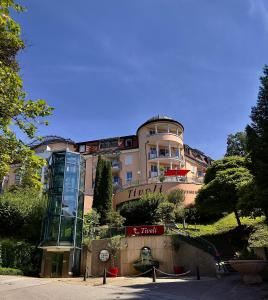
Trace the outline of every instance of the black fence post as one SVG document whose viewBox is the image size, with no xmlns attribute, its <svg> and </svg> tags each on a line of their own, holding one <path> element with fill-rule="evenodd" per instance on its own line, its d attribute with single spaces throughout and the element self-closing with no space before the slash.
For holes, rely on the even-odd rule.
<svg viewBox="0 0 268 300">
<path fill-rule="evenodd" d="M 200 273 L 199 266 L 196 266 L 196 272 L 197 280 L 200 280 Z"/>
<path fill-rule="evenodd" d="M 103 279 L 103 284 L 106 284 L 106 280 L 107 274 L 106 267 L 104 268 Z"/>
<path fill-rule="evenodd" d="M 156 272 L 155 267 L 153 267 L 153 272 L 152 277 L 154 284 L 156 281 Z"/>
<path fill-rule="evenodd" d="M 84 273 L 84 277 L 83 281 L 86 281 L 87 275 L 87 268 L 86 268 Z"/>
</svg>

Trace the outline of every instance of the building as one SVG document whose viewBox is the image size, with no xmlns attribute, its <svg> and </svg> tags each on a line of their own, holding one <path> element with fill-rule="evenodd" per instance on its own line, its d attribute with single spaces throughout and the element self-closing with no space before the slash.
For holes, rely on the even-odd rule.
<svg viewBox="0 0 268 300">
<path fill-rule="evenodd" d="M 43 255 L 41 275 L 54 277 L 67 276 L 78 274 L 81 254 L 81 250 L 83 215 L 91 209 L 93 201 L 93 192 L 97 162 L 99 154 L 111 161 L 114 189 L 113 204 L 114 210 L 125 202 L 138 199 L 146 192 L 160 192 L 167 193 L 174 189 L 182 189 L 185 193 L 185 206 L 193 203 L 196 195 L 202 184 L 207 167 L 211 164 L 211 159 L 200 151 L 184 144 L 184 128 L 181 123 L 165 116 L 155 116 L 139 126 L 135 135 L 124 136 L 76 143 L 72 140 L 54 136 L 45 137 L 42 141 L 35 141 L 30 145 L 38 155 L 48 160 L 48 166 L 44 167 L 41 172 L 42 181 L 48 190 L 49 200 L 47 215 L 44 222 L 42 238 L 40 246 L 43 250 Z M 12 166 L 11 172 L 6 176 L 1 185 L 4 188 L 21 182 L 16 170 L 16 166 Z"/>
<path fill-rule="evenodd" d="M 200 151 L 192 148 L 184 144 L 184 128 L 182 124 L 177 121 L 165 116 L 155 116 L 139 126 L 135 135 L 124 136 L 76 143 L 78 151 L 86 158 L 85 210 L 90 209 L 93 199 L 93 191 L 97 161 L 100 154 L 111 161 L 113 176 L 114 192 L 114 207 L 115 207 L 126 201 L 136 199 L 145 191 L 159 191 L 166 192 L 173 189 L 178 188 L 185 190 L 186 200 L 186 204 L 192 203 L 198 190 L 203 182 L 206 169 L 211 163 L 212 159 Z"/>
<path fill-rule="evenodd" d="M 211 163 L 212 159 L 199 150 L 192 148 L 184 143 L 184 128 L 182 124 L 166 116 L 157 115 L 139 126 L 135 135 L 122 136 L 96 140 L 92 140 L 76 143 L 71 140 L 56 136 L 47 136 L 40 142 L 39 140 L 35 141 L 30 145 L 36 152 L 36 153 L 44 158 L 48 158 L 52 152 L 65 150 L 79 153 L 84 157 L 86 162 L 85 177 L 85 199 L 84 208 L 85 212 L 89 211 L 92 207 L 95 173 L 99 154 L 111 161 L 113 175 L 114 193 L 114 207 L 126 201 L 136 199 L 145 191 L 158 191 L 167 192 L 172 189 L 179 188 L 185 190 L 185 205 L 192 203 L 198 190 L 202 185 L 206 169 Z M 15 173 L 15 165 L 9 174 L 2 183 L 2 187 L 20 183 L 19 175 Z M 47 172 L 45 167 L 42 171 L 42 180 L 45 185 L 47 182 Z"/>
</svg>

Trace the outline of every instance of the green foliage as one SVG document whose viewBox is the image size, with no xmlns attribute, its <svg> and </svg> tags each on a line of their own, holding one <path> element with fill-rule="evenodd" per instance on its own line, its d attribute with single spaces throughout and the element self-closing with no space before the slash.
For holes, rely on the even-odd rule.
<svg viewBox="0 0 268 300">
<path fill-rule="evenodd" d="M 217 172 L 226 170 L 227 169 L 238 168 L 243 167 L 247 167 L 248 163 L 246 159 L 242 157 L 239 157 L 236 156 L 232 157 L 226 157 L 220 160 L 218 160 L 214 161 L 210 167 L 206 170 L 205 178 L 204 179 L 204 183 L 207 184 L 214 179 L 215 179 L 216 175 Z"/>
<path fill-rule="evenodd" d="M 235 212 L 238 224 L 240 225 L 237 209 L 243 207 L 243 201 L 241 197 L 241 187 L 251 182 L 253 178 L 246 166 L 246 161 L 243 157 L 228 157 L 214 162 L 211 167 L 208 168 L 208 177 L 206 174 L 206 183 L 200 190 L 196 198 L 196 208 L 202 213 L 211 214 L 229 212 Z"/>
<path fill-rule="evenodd" d="M 84 215 L 83 232 L 83 236 L 84 240 L 89 237 L 95 238 L 95 230 L 96 228 L 99 224 L 100 215 L 97 213 L 95 209 L 92 209 L 90 212 Z"/>
<path fill-rule="evenodd" d="M 115 236 L 111 238 L 108 243 L 107 248 L 111 256 L 112 261 L 112 265 L 114 268 L 115 264 L 115 259 L 116 259 L 120 249 L 121 249 L 121 237 L 119 236 Z"/>
<path fill-rule="evenodd" d="M 238 133 L 228 135 L 227 140 L 227 148 L 225 156 L 238 156 L 245 157 L 247 153 L 246 148 L 246 133 L 244 132 L 236 132 Z"/>
<path fill-rule="evenodd" d="M 191 235 L 192 236 L 198 236 L 219 235 L 228 232 L 236 228 L 237 226 L 237 222 L 234 213 L 231 213 L 215 222 L 212 224 L 204 225 L 198 224 L 192 225 L 188 225 L 187 230 Z M 264 217 L 258 217 L 254 218 L 246 217 L 241 217 L 241 224 L 248 227 L 255 227 L 259 224 L 262 224 L 264 220 Z M 179 227 L 183 225 L 178 224 Z"/>
<path fill-rule="evenodd" d="M 24 224 L 24 220 L 18 208 L 7 201 L 3 200 L 0 197 L 0 237 L 9 236 L 15 235 L 21 232 L 21 229 Z"/>
<path fill-rule="evenodd" d="M 33 186 L 40 186 L 38 170 L 44 165 L 44 160 L 36 156 L 33 151 L 16 136 L 15 131 L 20 130 L 22 134 L 29 138 L 35 138 L 38 124 L 47 124 L 47 121 L 43 119 L 51 114 L 52 108 L 48 106 L 44 100 L 26 100 L 26 94 L 23 88 L 23 83 L 19 73 L 19 67 L 16 58 L 17 53 L 25 47 L 20 35 L 21 31 L 20 26 L 10 17 L 10 10 L 23 11 L 22 7 L 18 5 L 12 0 L 7 1 L 1 0 L 0 3 L 0 159 L 0 181 L 9 172 L 11 164 L 20 164 L 19 169 L 22 175 L 25 175 L 24 183 Z"/>
<path fill-rule="evenodd" d="M 105 224 L 107 220 L 107 214 L 111 211 L 112 207 L 113 184 L 112 183 L 112 173 L 111 164 L 110 162 L 105 160 L 100 156 L 99 155 L 96 171 L 94 190 L 93 203 L 93 208 L 95 208 L 100 215 L 101 216 L 100 221 L 101 224 Z"/>
<path fill-rule="evenodd" d="M 120 209 L 120 213 L 126 220 L 124 225 L 139 225 L 154 224 L 158 222 L 159 218 L 157 212 L 159 206 L 162 202 L 166 201 L 166 195 L 159 193 L 145 193 L 139 200 L 135 200 L 124 203 Z"/>
<path fill-rule="evenodd" d="M 265 64 L 262 77 L 260 77 L 260 85 L 258 97 L 256 106 L 252 107 L 250 118 L 251 117 L 252 123 L 246 127 L 247 139 L 247 146 L 250 158 L 251 158 L 251 163 L 250 167 L 251 171 L 254 176 L 256 185 L 256 194 L 255 207 L 262 208 L 267 218 L 268 216 L 268 184 L 267 186 L 268 178 L 268 66 Z"/>
<path fill-rule="evenodd" d="M 175 205 L 172 203 L 166 201 L 161 203 L 160 203 L 157 209 L 157 214 L 158 220 L 162 223 L 166 224 L 174 222 L 175 218 L 174 209 L 175 209 Z"/>
<path fill-rule="evenodd" d="M 250 234 L 248 242 L 250 247 L 268 247 L 268 226 L 265 224 L 258 224 L 257 226 L 256 224 L 254 231 Z"/>
<path fill-rule="evenodd" d="M 234 259 L 243 260 L 256 260 L 260 259 L 254 252 L 253 250 L 248 247 L 245 246 L 241 251 L 236 252 L 236 253 L 234 257 Z"/>
<path fill-rule="evenodd" d="M 43 217 L 45 212 L 47 203 L 47 199 L 46 195 L 43 195 L 39 189 L 31 188 L 27 188 L 17 187 L 9 191 L 6 191 L 0 195 L 0 236 L 5 237 L 11 237 L 9 236 L 18 237 L 34 241 L 39 241 L 40 237 L 41 230 Z"/>
<path fill-rule="evenodd" d="M 0 267 L 0 275 L 10 275 L 17 276 L 15 275 L 19 276 L 18 275 L 22 276 L 23 274 L 22 270 L 17 269 L 13 268 L 4 268 Z"/>
<path fill-rule="evenodd" d="M 167 199 L 170 203 L 172 203 L 176 206 L 182 205 L 183 204 L 185 199 L 185 195 L 184 191 L 180 189 L 175 189 L 177 190 L 173 190 L 168 194 Z"/>
<path fill-rule="evenodd" d="M 118 227 L 118 228 L 123 226 L 124 223 L 126 219 L 122 216 L 121 216 L 119 212 L 115 211 L 110 211 L 112 212 L 109 212 L 107 216 L 108 224 L 111 227 L 116 227 L 114 228 Z"/>
<path fill-rule="evenodd" d="M 0 240 L 0 263 L 1 267 L 8 268 L 14 268 L 19 269 L 23 271 L 24 275 L 38 275 L 40 268 L 41 260 L 42 256 L 41 254 L 41 250 L 34 245 L 28 243 L 24 241 L 19 241 L 8 239 Z"/>
</svg>

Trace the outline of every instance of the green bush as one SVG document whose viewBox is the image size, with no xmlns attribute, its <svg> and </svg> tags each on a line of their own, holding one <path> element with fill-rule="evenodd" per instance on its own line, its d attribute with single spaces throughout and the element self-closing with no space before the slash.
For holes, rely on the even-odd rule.
<svg viewBox="0 0 268 300">
<path fill-rule="evenodd" d="M 41 260 L 42 256 L 41 255 L 41 250 L 34 245 L 28 243 L 24 241 L 19 241 L 8 239 L 0 241 L 0 266 L 4 268 L 14 268 L 22 270 L 25 275 L 37 276 L 40 270 Z"/>
<path fill-rule="evenodd" d="M 0 267 L 0 275 L 23 275 L 23 271 L 19 269 L 11 268 L 4 268 Z"/>
<path fill-rule="evenodd" d="M 120 213 L 126 220 L 124 225 L 140 225 L 153 224 L 159 221 L 159 217 L 157 213 L 157 210 L 160 204 L 166 200 L 166 195 L 159 193 L 148 193 L 141 196 L 140 200 L 136 200 L 130 201 L 122 205 L 120 209 Z"/>
</svg>

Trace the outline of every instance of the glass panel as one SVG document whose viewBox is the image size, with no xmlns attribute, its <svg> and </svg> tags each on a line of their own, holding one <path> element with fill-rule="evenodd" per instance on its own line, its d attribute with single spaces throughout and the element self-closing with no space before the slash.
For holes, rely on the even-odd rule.
<svg viewBox="0 0 268 300">
<path fill-rule="evenodd" d="M 80 247 L 79 248 L 81 247 L 82 237 L 82 231 L 83 221 L 81 219 L 77 219 L 76 232 L 76 247 Z"/>
<path fill-rule="evenodd" d="M 62 275 L 63 256 L 63 253 L 54 253 L 52 254 L 51 263 L 51 277 L 61 277 Z"/>
<path fill-rule="evenodd" d="M 72 243 L 73 243 L 74 229 L 74 224 L 75 218 L 65 217 L 61 217 L 61 221 L 60 238 L 60 242 L 65 241 Z"/>
<path fill-rule="evenodd" d="M 62 198 L 62 194 L 50 194 L 49 197 L 49 213 L 53 215 L 58 215 L 60 214 Z"/>
<path fill-rule="evenodd" d="M 59 221 L 60 220 L 59 217 L 56 216 L 56 217 L 51 216 L 48 220 L 48 227 L 46 240 L 50 241 L 54 241 L 56 242 L 58 237 Z"/>
<path fill-rule="evenodd" d="M 84 202 L 84 194 L 80 192 L 79 195 L 78 202 L 78 206 L 77 217 L 79 218 L 83 218 Z"/>
<path fill-rule="evenodd" d="M 76 192 L 72 194 L 64 194 L 63 198 L 62 207 L 62 215 L 67 216 L 71 216 L 71 217 L 76 215 L 77 203 L 77 194 Z"/>
<path fill-rule="evenodd" d="M 67 152 L 66 155 L 66 163 L 75 164 L 79 164 L 80 160 L 80 155 L 78 154 Z"/>
</svg>

